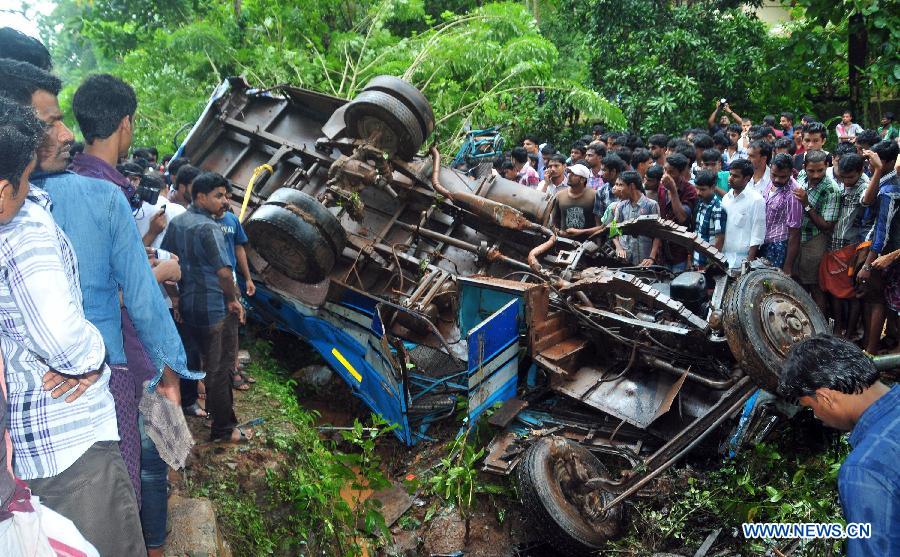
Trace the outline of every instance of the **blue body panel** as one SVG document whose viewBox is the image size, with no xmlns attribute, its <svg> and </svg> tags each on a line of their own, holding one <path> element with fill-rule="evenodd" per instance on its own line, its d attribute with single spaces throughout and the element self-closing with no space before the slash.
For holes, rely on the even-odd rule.
<svg viewBox="0 0 900 557">
<path fill-rule="evenodd" d="M 466 333 L 468 344 L 467 370 L 448 381 L 423 377 L 404 380 L 400 371 L 392 366 L 393 354 L 386 354 L 381 342 L 385 332 L 376 309 L 379 299 L 347 288 L 338 301 L 325 303 L 322 307 L 314 308 L 284 297 L 259 284 L 255 296 L 249 299 L 258 318 L 302 338 L 311 344 L 334 371 L 340 375 L 358 397 L 374 412 L 397 427 L 394 432 L 406 445 L 413 445 L 422 437 L 434 416 L 419 416 L 416 423 L 410 423 L 408 401 L 415 400 L 439 383 L 467 398 L 471 424 L 486 409 L 495 403 L 515 397 L 518 381 L 518 342 L 523 306 L 522 298 L 481 285 L 463 284 L 461 289 L 460 326 Z"/>
<path fill-rule="evenodd" d="M 286 300 L 263 287 L 259 287 L 253 299 L 253 306 L 267 318 L 274 318 L 281 328 L 299 336 L 311 344 L 334 371 L 338 373 L 364 403 L 386 420 L 398 426 L 394 432 L 400 440 L 409 445 L 415 444 L 415 437 L 411 431 L 406 412 L 406 400 L 402 385 L 395 377 L 388 360 L 381 351 L 380 338 L 372 328 L 372 316 L 346 307 L 347 313 L 337 313 L 321 307 L 315 315 L 306 315 Z M 366 318 L 369 325 L 364 325 Z"/>
</svg>

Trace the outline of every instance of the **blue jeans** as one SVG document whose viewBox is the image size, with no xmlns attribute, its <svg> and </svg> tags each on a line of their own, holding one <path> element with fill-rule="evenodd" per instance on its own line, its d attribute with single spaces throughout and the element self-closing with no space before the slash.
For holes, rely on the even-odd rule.
<svg viewBox="0 0 900 557">
<path fill-rule="evenodd" d="M 165 544 L 166 536 L 168 472 L 168 466 L 161 458 L 153 442 L 145 432 L 143 416 L 139 416 L 139 428 L 141 436 L 141 474 L 142 505 L 140 511 L 140 516 L 146 548 L 159 548 Z"/>
</svg>

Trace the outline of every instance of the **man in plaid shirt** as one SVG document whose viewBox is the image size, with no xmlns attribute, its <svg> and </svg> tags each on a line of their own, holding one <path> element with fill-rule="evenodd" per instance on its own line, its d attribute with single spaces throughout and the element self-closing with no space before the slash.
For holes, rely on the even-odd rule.
<svg viewBox="0 0 900 557">
<path fill-rule="evenodd" d="M 698 195 L 698 200 L 695 211 L 695 230 L 699 237 L 721 250 L 725 239 L 725 231 L 727 216 L 716 193 L 717 176 L 715 172 L 707 170 L 700 171 L 695 180 L 695 184 Z M 703 268 L 706 264 L 706 256 L 696 251 L 693 258 L 696 266 Z"/>
<path fill-rule="evenodd" d="M 800 249 L 795 262 L 792 266 L 796 280 L 809 291 L 820 308 L 825 309 L 825 297 L 819 285 L 819 266 L 828 246 L 828 236 L 839 217 L 840 203 L 840 189 L 835 182 L 826 176 L 827 165 L 827 154 L 819 149 L 806 152 L 803 171 L 799 174 L 797 179 L 800 186 L 792 192 L 802 205 L 805 213 L 801 226 Z"/>
<path fill-rule="evenodd" d="M 847 270 L 853 267 L 857 254 L 857 249 L 872 225 L 867 209 L 862 204 L 862 196 L 868 186 L 868 180 L 864 174 L 864 159 L 854 152 L 841 154 L 836 173 L 843 186 L 840 190 L 840 207 L 839 218 L 835 225 L 828 248 L 820 266 L 820 288 L 830 296 L 832 311 L 836 321 L 835 333 L 846 338 L 848 333 L 855 332 L 858 318 L 860 314 L 860 301 L 857 299 L 854 278 Z"/>
</svg>

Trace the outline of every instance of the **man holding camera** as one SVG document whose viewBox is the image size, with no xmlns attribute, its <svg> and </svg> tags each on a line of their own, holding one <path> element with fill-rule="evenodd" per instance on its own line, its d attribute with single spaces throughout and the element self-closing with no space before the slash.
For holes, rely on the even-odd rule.
<svg viewBox="0 0 900 557">
<path fill-rule="evenodd" d="M 709 115 L 708 122 L 709 132 L 710 136 L 720 133 L 724 133 L 731 122 L 729 115 L 735 123 L 741 123 L 741 119 L 730 107 L 726 99 L 722 98 L 717 102 L 713 112 Z"/>
</svg>

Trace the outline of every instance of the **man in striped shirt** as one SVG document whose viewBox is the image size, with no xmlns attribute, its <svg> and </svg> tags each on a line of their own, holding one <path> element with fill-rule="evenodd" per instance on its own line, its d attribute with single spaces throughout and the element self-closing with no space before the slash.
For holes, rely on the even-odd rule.
<svg viewBox="0 0 900 557">
<path fill-rule="evenodd" d="M 0 324 L 0 345 L 6 369 L 10 426 L 17 475 L 28 482 L 44 504 L 69 518 L 102 555 L 145 555 L 136 498 L 117 444 L 118 436 L 114 402 L 108 387 L 110 372 L 104 361 L 106 350 L 99 330 L 85 319 L 75 255 L 67 237 L 54 222 L 47 208 L 50 199 L 39 189 L 29 187 L 28 178 L 35 165 L 35 150 L 44 137 L 44 129 L 30 108 L 0 98 Z M 66 377 L 53 391 L 44 386 L 51 377 Z"/>
<path fill-rule="evenodd" d="M 791 156 L 786 154 L 779 154 L 774 157 L 770 170 L 771 181 L 763 193 L 766 213 L 766 236 L 759 254 L 767 259 L 771 264 L 782 269 L 787 275 L 791 275 L 793 262 L 799 250 L 800 240 L 800 227 L 803 221 L 803 208 L 799 201 L 792 193 L 799 186 L 793 178 L 793 162 Z"/>
</svg>

